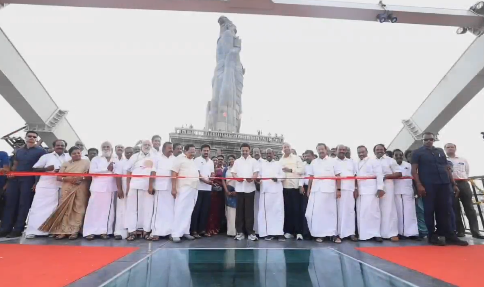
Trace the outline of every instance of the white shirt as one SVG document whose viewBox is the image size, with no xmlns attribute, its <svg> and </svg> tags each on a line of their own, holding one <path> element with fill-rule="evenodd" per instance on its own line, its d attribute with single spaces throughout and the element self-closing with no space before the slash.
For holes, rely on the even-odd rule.
<svg viewBox="0 0 484 287">
<path fill-rule="evenodd" d="M 121 160 L 116 164 L 115 165 L 115 170 L 114 170 L 116 174 L 124 175 L 127 174 L 128 163 L 128 159 L 124 158 Z M 127 179 L 128 178 L 124 177 L 122 179 L 122 188 L 125 193 L 127 190 Z"/>
<path fill-rule="evenodd" d="M 172 154 L 170 157 L 166 157 L 163 153 L 159 156 L 157 161 L 154 167 L 153 171 L 155 171 L 157 176 L 171 176 L 172 169 L 173 163 L 176 157 L 175 158 Z M 157 177 L 154 184 L 155 190 L 166 190 L 171 191 L 172 187 L 172 181 L 170 177 L 163 178 L 161 177 Z"/>
<path fill-rule="evenodd" d="M 116 180 L 114 177 L 109 177 L 93 176 L 92 181 L 90 187 L 91 192 L 112 192 L 117 191 Z M 92 159 L 90 166 L 89 172 L 90 174 L 95 173 L 110 174 L 114 174 L 114 172 L 108 171 L 107 166 L 113 161 L 113 171 L 115 171 L 115 166 L 119 161 L 116 156 L 111 156 L 109 162 L 106 157 L 102 156 L 97 156 Z"/>
<path fill-rule="evenodd" d="M 453 165 L 452 170 L 452 175 L 454 179 L 467 179 L 469 176 L 469 165 L 466 159 L 461 157 L 448 157 L 447 159 L 452 162 Z"/>
<path fill-rule="evenodd" d="M 394 193 L 397 194 L 413 195 L 414 193 L 412 182 L 412 179 L 395 179 L 394 182 Z M 403 161 L 399 167 L 402 173 L 403 178 L 404 177 L 410 177 L 411 175 L 411 164 L 407 162 Z"/>
<path fill-rule="evenodd" d="M 186 155 L 182 156 L 177 156 L 173 162 L 172 171 L 176 172 L 180 177 L 187 177 L 185 178 L 179 178 L 177 181 L 177 185 L 176 187 L 178 192 L 182 191 L 185 187 L 189 187 L 193 189 L 197 189 L 199 180 L 199 172 L 193 158 L 189 159 Z"/>
<path fill-rule="evenodd" d="M 387 175 L 392 174 L 397 172 L 401 172 L 400 167 L 395 160 L 395 159 L 389 157 L 385 155 L 383 155 L 380 159 L 376 159 L 380 164 L 382 168 L 383 175 Z"/>
<path fill-rule="evenodd" d="M 282 170 L 282 165 L 278 162 L 273 160 L 271 161 L 265 161 L 261 163 L 260 167 L 259 178 L 271 178 L 270 180 L 261 180 L 261 193 L 273 193 L 282 192 L 283 188 L 282 181 L 285 177 L 285 173 Z M 277 178 L 277 182 L 273 182 L 272 178 L 276 178 Z"/>
<path fill-rule="evenodd" d="M 152 154 L 154 156 L 159 156 L 163 155 L 162 151 L 161 150 L 161 146 L 159 151 L 154 148 L 151 149 L 150 154 Z"/>
<path fill-rule="evenodd" d="M 244 178 L 243 182 L 236 182 L 235 188 L 236 192 L 250 193 L 256 190 L 254 182 L 246 182 L 245 178 L 253 178 L 253 174 L 256 172 L 259 172 L 259 163 L 255 159 L 250 156 L 246 158 L 242 156 L 235 161 L 233 166 L 230 171 L 234 174 L 235 173 L 237 178 Z"/>
<path fill-rule="evenodd" d="M 366 177 L 376 177 L 376 179 L 358 179 L 359 194 L 376 194 L 377 190 L 383 190 L 384 185 L 383 182 L 383 175 L 382 168 L 378 160 L 367 157 L 364 159 L 359 161 L 358 164 L 357 176 Z"/>
<path fill-rule="evenodd" d="M 209 158 L 208 157 L 206 161 L 202 156 L 195 158 L 194 161 L 199 171 L 201 176 L 207 180 L 208 180 L 212 173 L 214 173 L 214 165 L 213 161 Z M 200 179 L 198 185 L 198 190 L 209 191 L 213 190 L 212 189 L 212 185 L 204 183 Z"/>
<path fill-rule="evenodd" d="M 311 168 L 309 171 L 309 175 L 316 177 L 332 177 L 341 174 L 335 159 L 327 156 L 323 159 L 319 158 L 319 157 L 311 162 Z M 329 193 L 336 192 L 336 180 L 332 179 L 313 179 L 311 188 L 311 192 L 320 192 Z"/>
<path fill-rule="evenodd" d="M 303 163 L 304 171 L 303 177 L 309 177 L 309 172 L 311 169 L 310 164 L 304 161 Z M 299 186 L 309 185 L 309 179 L 300 179 L 299 182 Z"/>
<path fill-rule="evenodd" d="M 357 168 L 355 163 L 353 160 L 346 158 L 346 157 L 342 160 L 337 157 L 336 159 L 336 163 L 339 171 L 341 172 L 340 176 L 343 177 L 351 177 L 356 175 L 357 173 Z M 341 190 L 352 191 L 356 190 L 355 189 L 355 180 L 353 179 L 347 179 L 345 180 L 341 180 Z"/>
<path fill-rule="evenodd" d="M 37 162 L 32 168 L 45 168 L 52 165 L 54 166 L 54 170 L 58 170 L 64 162 L 71 160 L 71 157 L 66 153 L 61 154 L 60 157 L 54 150 L 54 152 L 41 156 Z M 49 188 L 58 188 L 63 184 L 58 181 L 56 176 L 41 176 L 36 186 L 36 187 Z M 54 173 L 54 171 L 50 171 L 49 173 Z"/>
<path fill-rule="evenodd" d="M 145 155 L 142 151 L 132 156 L 128 161 L 126 170 L 134 175 L 150 175 L 153 169 L 156 165 L 157 157 L 149 153 Z M 149 184 L 149 177 L 142 178 L 138 177 L 133 177 L 130 181 L 130 189 L 135 189 L 148 190 Z"/>
</svg>

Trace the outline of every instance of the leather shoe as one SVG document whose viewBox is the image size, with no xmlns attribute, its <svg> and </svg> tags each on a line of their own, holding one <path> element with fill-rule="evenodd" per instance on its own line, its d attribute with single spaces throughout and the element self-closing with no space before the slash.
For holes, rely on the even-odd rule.
<svg viewBox="0 0 484 287">
<path fill-rule="evenodd" d="M 480 239 L 484 239 L 484 236 L 480 234 L 477 234 L 472 236 L 474 238 Z"/>
<path fill-rule="evenodd" d="M 448 244 L 462 246 L 468 246 L 469 244 L 468 242 L 460 239 L 456 236 L 451 236 L 446 238 L 446 241 Z"/>
<path fill-rule="evenodd" d="M 11 232 L 7 231 L 1 231 L 0 234 L 0 238 L 5 237 Z"/>
<path fill-rule="evenodd" d="M 383 241 L 384 240 L 380 237 L 374 237 L 374 240 L 377 242 L 382 243 Z"/>
<path fill-rule="evenodd" d="M 17 231 L 13 231 L 11 232 L 5 237 L 10 238 L 15 238 L 20 237 L 22 236 L 22 232 Z"/>
<path fill-rule="evenodd" d="M 457 237 L 461 238 L 465 237 L 465 233 L 457 233 Z"/>
<path fill-rule="evenodd" d="M 441 236 L 433 235 L 429 238 L 429 244 L 434 245 L 440 246 L 444 246 L 446 245 L 446 241 L 445 237 Z"/>
</svg>

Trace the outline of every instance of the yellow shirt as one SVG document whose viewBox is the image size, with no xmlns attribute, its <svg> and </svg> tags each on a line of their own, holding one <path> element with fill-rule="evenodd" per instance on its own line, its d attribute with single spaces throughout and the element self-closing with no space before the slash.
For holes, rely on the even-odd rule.
<svg viewBox="0 0 484 287">
<path fill-rule="evenodd" d="M 199 180 L 199 172 L 197 167 L 193 159 L 189 159 L 185 156 L 178 156 L 174 161 L 171 170 L 179 174 L 177 175 L 190 178 L 181 178 L 177 180 L 177 190 L 180 191 L 182 187 L 189 187 L 197 189 Z"/>
<path fill-rule="evenodd" d="M 298 177 L 300 177 L 304 172 L 304 168 L 302 160 L 297 155 L 291 154 L 288 157 L 282 156 L 279 161 L 282 167 L 286 167 L 287 168 L 292 169 L 292 172 L 285 172 L 286 178 L 283 182 L 283 188 L 294 189 L 299 188 L 299 181 Z"/>
</svg>

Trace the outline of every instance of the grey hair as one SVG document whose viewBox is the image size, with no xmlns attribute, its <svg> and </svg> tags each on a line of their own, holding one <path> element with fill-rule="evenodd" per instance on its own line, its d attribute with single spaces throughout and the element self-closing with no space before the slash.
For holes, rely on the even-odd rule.
<svg viewBox="0 0 484 287">
<path fill-rule="evenodd" d="M 108 141 L 106 141 L 101 144 L 101 149 L 102 151 L 102 147 L 107 144 L 109 145 L 112 150 L 113 148 L 112 144 Z"/>
</svg>

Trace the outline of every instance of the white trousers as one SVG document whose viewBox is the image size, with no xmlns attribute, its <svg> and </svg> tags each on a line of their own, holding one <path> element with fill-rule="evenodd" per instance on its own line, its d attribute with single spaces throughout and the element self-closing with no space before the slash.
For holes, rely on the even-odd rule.
<svg viewBox="0 0 484 287">
<path fill-rule="evenodd" d="M 284 235 L 283 229 L 284 225 L 284 199 L 283 194 L 281 189 L 281 192 L 273 193 L 260 193 L 260 196 L 258 212 L 258 217 L 259 237 L 265 237 L 270 235 L 274 236 L 279 235 Z"/>
<path fill-rule="evenodd" d="M 380 206 L 379 201 L 380 199 L 376 197 L 376 194 L 363 194 L 358 197 L 356 202 L 357 208 L 357 219 L 359 235 L 359 240 L 366 240 L 370 239 L 374 237 L 381 237 L 380 231 L 381 219 Z"/>
<path fill-rule="evenodd" d="M 419 236 L 418 227 L 418 223 L 416 213 L 415 199 L 413 195 L 405 195 L 399 194 L 394 196 L 395 200 L 396 208 L 398 219 L 398 232 L 400 235 L 408 237 L 413 236 Z"/>
<path fill-rule="evenodd" d="M 186 234 L 190 234 L 190 229 L 191 217 L 197 198 L 198 190 L 189 186 L 185 186 L 178 189 L 177 195 L 175 200 L 174 209 L 174 215 L 172 227 L 172 237 L 177 237 L 179 238 Z"/>
<path fill-rule="evenodd" d="M 175 200 L 172 195 L 170 190 L 156 190 L 154 196 L 154 211 L 152 221 L 152 235 L 161 236 L 169 236 L 172 232 L 172 226 L 174 215 L 174 210 Z"/>
<path fill-rule="evenodd" d="M 85 216 L 83 228 L 83 237 L 90 235 L 113 234 L 113 230 L 115 217 L 115 209 L 114 204 L 115 192 L 91 192 Z"/>
<path fill-rule="evenodd" d="M 313 237 L 319 238 L 329 236 L 333 236 L 337 235 L 337 211 L 336 192 L 329 193 L 323 192 L 311 192 L 308 201 L 307 209 L 305 214 L 310 232 Z"/>
<path fill-rule="evenodd" d="M 337 199 L 338 209 L 338 234 L 341 238 L 345 238 L 352 235 L 355 235 L 355 205 L 354 192 L 347 190 L 341 190 L 341 198 Z"/>
<path fill-rule="evenodd" d="M 236 208 L 228 207 L 230 206 L 225 206 L 226 217 L 227 221 L 227 235 L 230 236 L 235 236 L 236 234 L 235 222 L 236 212 Z"/>
<path fill-rule="evenodd" d="M 381 228 L 380 232 L 382 237 L 387 239 L 398 235 L 398 220 L 395 202 L 394 195 L 394 180 L 385 180 L 384 184 L 384 188 L 385 194 L 380 200 L 381 222 Z"/>
<path fill-rule="evenodd" d="M 126 222 L 128 231 L 129 233 L 134 232 L 139 229 L 141 229 L 146 232 L 151 232 L 151 222 L 153 214 L 154 196 L 149 194 L 147 190 L 135 189 L 130 189 L 128 193 L 127 200 L 127 209 L 125 222 Z"/>
<path fill-rule="evenodd" d="M 127 205 L 127 200 L 126 195 L 123 199 L 119 199 L 116 195 L 116 214 L 115 227 L 114 234 L 115 236 L 120 235 L 124 240 L 127 236 L 127 230 L 126 217 L 127 209 L 126 211 Z"/>
<path fill-rule="evenodd" d="M 59 201 L 59 187 L 52 188 L 48 188 L 38 187 L 35 191 L 35 195 L 31 207 L 28 218 L 28 223 L 25 235 L 48 235 L 48 232 L 43 232 L 38 229 L 56 209 L 58 205 Z"/>
<path fill-rule="evenodd" d="M 253 228 L 256 234 L 259 234 L 258 221 L 259 208 L 259 204 L 261 193 L 260 191 L 255 191 L 254 196 L 254 226 Z"/>
</svg>

